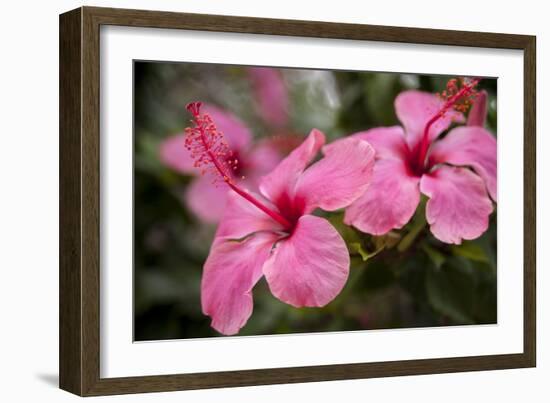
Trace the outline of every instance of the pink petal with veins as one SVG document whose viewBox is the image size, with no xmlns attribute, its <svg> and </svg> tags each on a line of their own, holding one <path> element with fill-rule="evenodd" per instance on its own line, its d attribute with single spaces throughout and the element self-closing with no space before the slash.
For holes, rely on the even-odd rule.
<svg viewBox="0 0 550 403">
<path fill-rule="evenodd" d="M 308 213 L 319 207 L 324 210 L 331 211 L 346 207 L 362 195 L 367 189 L 371 181 L 374 163 L 374 150 L 369 143 L 361 139 L 348 137 L 327 146 L 323 149 L 325 157 L 307 168 L 299 178 L 296 184 L 295 197 L 304 200 L 305 205 L 304 212 Z"/>
<path fill-rule="evenodd" d="M 356 133 L 351 136 L 362 139 L 368 142 L 374 149 L 376 153 L 376 159 L 386 159 L 390 158 L 403 160 L 407 157 L 408 149 L 403 128 L 400 126 L 394 126 L 390 127 L 379 127 Z"/>
<path fill-rule="evenodd" d="M 489 222 L 489 216 L 493 209 L 492 203 L 487 193 L 484 181 L 476 174 L 466 168 L 441 166 L 433 172 L 422 177 L 420 184 L 421 191 L 429 197 L 426 207 L 426 217 L 434 236 L 440 240 L 447 243 L 460 244 L 463 239 L 469 240 L 477 238 L 487 230 Z"/>
<path fill-rule="evenodd" d="M 262 267 L 269 255 L 277 236 L 267 233 L 259 233 L 240 241 L 226 240 L 218 238 L 212 247 L 204 267 L 201 285 L 201 300 L 203 313 L 212 318 L 211 326 L 222 334 L 229 335 L 236 334 L 245 325 L 253 310 L 252 289 L 262 275 Z"/>
<path fill-rule="evenodd" d="M 277 165 L 273 171 L 261 179 L 260 184 L 260 192 L 266 197 L 275 203 L 282 197 L 286 197 L 293 196 L 295 184 L 299 176 L 316 155 L 325 142 L 325 135 L 317 129 L 313 129 L 305 140 Z"/>
<path fill-rule="evenodd" d="M 351 225 L 363 232 L 375 235 L 382 235 L 392 230 L 402 228 L 411 218 L 420 202 L 420 194 L 418 186 L 419 178 L 409 173 L 405 162 L 397 159 L 383 159 L 376 162 L 373 173 L 373 180 L 366 192 L 346 210 L 344 220 L 347 225 Z"/>
<path fill-rule="evenodd" d="M 435 142 L 431 150 L 430 159 L 431 163 L 446 163 L 454 165 L 467 165 L 474 169 L 479 176 L 484 180 L 490 195 L 493 200 L 497 201 L 497 142 L 495 137 L 489 132 L 483 128 L 478 126 L 463 126 L 451 130 L 447 136 L 441 140 Z"/>
<path fill-rule="evenodd" d="M 350 261 L 348 250 L 344 241 L 336 230 L 326 219 L 309 215 L 304 215 L 298 221 L 291 235 L 287 238 L 277 242 L 271 255 L 262 268 L 271 291 L 277 298 L 295 307 L 321 307 L 329 303 L 340 293 L 348 278 Z"/>
</svg>

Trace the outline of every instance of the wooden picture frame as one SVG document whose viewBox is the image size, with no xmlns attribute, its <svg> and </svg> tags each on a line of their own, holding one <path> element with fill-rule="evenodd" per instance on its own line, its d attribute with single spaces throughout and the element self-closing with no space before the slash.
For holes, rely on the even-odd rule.
<svg viewBox="0 0 550 403">
<path fill-rule="evenodd" d="M 317 22 L 101 8 L 82 7 L 60 15 L 60 318 L 60 388 L 81 396 L 102 395 L 319 381 L 531 367 L 536 363 L 535 267 L 536 263 L 536 208 L 535 88 L 536 42 L 534 36 Z M 99 114 L 100 109 L 99 80 L 100 29 L 102 25 L 160 28 L 310 37 L 508 49 L 518 49 L 524 52 L 524 273 L 524 314 L 523 353 L 511 354 L 299 367 L 116 378 L 100 378 L 99 256 L 100 230 Z"/>
</svg>

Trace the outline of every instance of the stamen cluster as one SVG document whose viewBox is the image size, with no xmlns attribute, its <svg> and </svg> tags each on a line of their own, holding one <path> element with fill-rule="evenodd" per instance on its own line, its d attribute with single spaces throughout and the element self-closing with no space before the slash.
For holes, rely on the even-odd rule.
<svg viewBox="0 0 550 403">
<path fill-rule="evenodd" d="M 446 89 L 441 92 L 436 94 L 439 98 L 446 102 L 449 102 L 451 107 L 455 110 L 462 113 L 466 113 L 473 104 L 478 94 L 477 88 L 475 88 L 479 80 L 465 77 L 451 79 L 447 82 Z"/>
<path fill-rule="evenodd" d="M 224 137 L 223 133 L 218 130 L 211 117 L 206 113 L 201 113 L 201 102 L 192 102 L 186 107 L 193 117 L 192 121 L 193 126 L 185 129 L 186 136 L 185 141 L 185 146 L 194 160 L 194 166 L 200 169 L 202 174 L 213 173 L 214 183 L 221 179 L 227 183 L 232 182 L 233 175 L 232 171 L 236 171 L 239 163 Z"/>
</svg>

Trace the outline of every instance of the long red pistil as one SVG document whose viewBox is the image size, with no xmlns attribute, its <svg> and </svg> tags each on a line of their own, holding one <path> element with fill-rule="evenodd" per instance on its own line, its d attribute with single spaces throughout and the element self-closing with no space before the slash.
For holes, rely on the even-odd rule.
<svg viewBox="0 0 550 403">
<path fill-rule="evenodd" d="M 456 84 L 456 79 L 451 79 L 447 85 L 447 90 L 442 92 L 441 96 L 446 99 L 445 103 L 435 115 L 431 117 L 424 128 L 423 135 L 421 140 L 420 147 L 418 154 L 417 167 L 422 168 L 425 166 L 427 153 L 430 145 L 429 136 L 430 129 L 434 123 L 444 116 L 444 115 L 449 109 L 454 108 L 464 113 L 472 103 L 471 97 L 475 96 L 476 92 L 475 88 L 479 82 L 479 79 L 461 80 L 463 85 L 459 90 Z M 462 100 L 463 104 L 459 104 Z"/>
<path fill-rule="evenodd" d="M 225 183 L 235 192 L 279 223 L 286 229 L 291 228 L 292 224 L 286 218 L 276 211 L 272 210 L 236 184 L 232 178 L 231 170 L 236 170 L 238 162 L 237 159 L 231 158 L 233 154 L 224 138 L 222 133 L 218 131 L 211 117 L 207 114 L 200 111 L 201 106 L 201 102 L 193 102 L 187 105 L 187 110 L 192 114 L 194 127 L 190 127 L 186 128 L 186 146 L 195 162 L 194 166 L 201 169 L 204 174 L 211 168 L 214 173 L 220 176 Z"/>
</svg>

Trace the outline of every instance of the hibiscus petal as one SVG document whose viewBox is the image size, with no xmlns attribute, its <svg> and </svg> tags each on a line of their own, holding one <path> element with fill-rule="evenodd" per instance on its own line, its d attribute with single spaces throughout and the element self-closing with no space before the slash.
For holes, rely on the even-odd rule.
<svg viewBox="0 0 550 403">
<path fill-rule="evenodd" d="M 222 220 L 221 220 L 216 233 L 217 238 L 222 237 L 229 239 L 239 239 L 256 232 L 267 231 L 282 231 L 282 226 L 265 213 L 236 193 L 229 191 L 226 197 L 225 209 Z M 277 209 L 259 195 L 250 192 L 256 199 L 261 201 L 262 203 L 276 211 Z"/>
<path fill-rule="evenodd" d="M 478 93 L 475 100 L 473 105 L 468 115 L 467 122 L 467 126 L 477 126 L 484 127 L 487 115 L 487 110 L 488 96 L 487 92 L 483 90 Z"/>
<path fill-rule="evenodd" d="M 430 93 L 413 90 L 402 92 L 395 98 L 395 108 L 398 119 L 401 121 L 407 134 L 407 141 L 411 150 L 415 147 L 422 137 L 425 126 L 432 117 L 437 114 L 442 107 L 444 102 L 435 95 Z M 441 133 L 448 128 L 452 122 L 464 122 L 464 116 L 460 113 L 453 110 L 449 110 L 431 126 L 429 133 L 429 138 L 431 142 Z"/>
<path fill-rule="evenodd" d="M 483 180 L 476 174 L 466 168 L 442 166 L 433 172 L 422 177 L 420 184 L 421 191 L 430 198 L 427 203 L 426 208 L 427 221 L 431 226 L 431 230 L 434 236 L 443 242 L 449 243 L 460 244 L 463 239 L 469 240 L 477 238 L 488 229 L 489 216 L 493 209 L 491 201 L 488 196 Z"/>
<path fill-rule="evenodd" d="M 263 119 L 272 126 L 279 127 L 285 126 L 288 122 L 288 96 L 287 89 L 282 76 L 279 70 L 271 68 L 265 68 L 259 67 L 257 68 L 249 68 L 248 71 L 253 86 L 257 101 L 259 112 Z"/>
<path fill-rule="evenodd" d="M 350 261 L 348 250 L 344 241 L 332 225 L 325 219 L 309 215 L 304 215 L 298 221 L 290 237 L 278 242 L 264 266 L 263 271 L 271 291 L 275 296 L 284 302 L 296 307 L 321 307 L 327 304 L 339 294 L 345 284 L 348 277 Z"/>
<path fill-rule="evenodd" d="M 374 156 L 375 152 L 371 145 L 365 141 L 357 138 L 346 138 L 324 148 L 325 157 L 305 170 L 298 180 L 296 185 L 295 196 L 305 201 L 305 213 L 309 212 L 318 207 L 328 211 L 333 211 L 348 206 L 365 192 L 371 181 L 374 162 Z"/>
<path fill-rule="evenodd" d="M 222 334 L 229 335 L 236 334 L 245 325 L 253 310 L 252 289 L 262 275 L 262 267 L 269 255 L 273 244 L 276 240 L 276 235 L 267 233 L 260 233 L 239 241 L 217 239 L 214 243 L 204 266 L 201 287 L 201 300 L 203 313 L 212 318 L 211 326 Z"/>
<path fill-rule="evenodd" d="M 204 175 L 197 178 L 190 183 L 184 195 L 184 199 L 186 204 L 191 211 L 199 217 L 202 221 L 210 223 L 217 223 L 223 215 L 226 203 L 226 198 L 229 188 L 224 182 L 216 183 L 212 183 L 213 179 L 210 175 Z"/>
<path fill-rule="evenodd" d="M 448 163 L 454 165 L 467 165 L 474 169 L 479 176 L 484 180 L 490 195 L 493 200 L 497 201 L 497 142 L 494 136 L 482 127 L 474 126 L 468 126 L 452 129 L 446 137 L 439 141 L 435 142 L 430 153 L 430 163 Z"/>
<path fill-rule="evenodd" d="M 386 159 L 388 158 L 405 159 L 408 152 L 408 148 L 405 139 L 405 134 L 403 128 L 400 126 L 394 126 L 390 127 L 379 127 L 356 133 L 351 136 L 368 141 L 376 152 L 376 158 L 378 159 L 382 158 Z"/>
<path fill-rule="evenodd" d="M 202 104 L 202 111 L 210 115 L 214 123 L 219 131 L 222 132 L 230 148 L 234 151 L 239 151 L 247 148 L 250 144 L 252 139 L 252 135 L 250 130 L 242 121 L 232 114 L 217 107 L 209 104 Z"/>
<path fill-rule="evenodd" d="M 285 195 L 288 196 L 293 195 L 295 185 L 298 177 L 315 156 L 319 150 L 325 143 L 325 135 L 317 129 L 313 129 L 307 138 L 284 159 L 279 164 L 271 173 L 263 177 L 260 182 L 260 192 L 269 199 L 275 202 Z"/>
<path fill-rule="evenodd" d="M 404 162 L 396 159 L 382 159 L 375 163 L 372 182 L 366 192 L 346 210 L 344 220 L 347 225 L 351 225 L 363 232 L 375 235 L 382 235 L 393 229 L 399 229 L 409 221 L 415 211 L 420 199 L 420 194 L 418 186 L 419 178 L 410 174 Z"/>
<path fill-rule="evenodd" d="M 256 182 L 259 182 L 260 177 L 265 175 L 272 171 L 282 159 L 281 154 L 274 143 L 270 141 L 263 141 L 259 143 L 247 154 L 246 159 L 248 177 L 254 176 L 257 180 Z"/>
<path fill-rule="evenodd" d="M 199 174 L 200 170 L 193 166 L 195 161 L 191 158 L 190 152 L 186 149 L 185 142 L 185 134 L 179 134 L 167 138 L 160 144 L 159 153 L 160 160 L 169 167 L 183 174 Z"/>
</svg>

